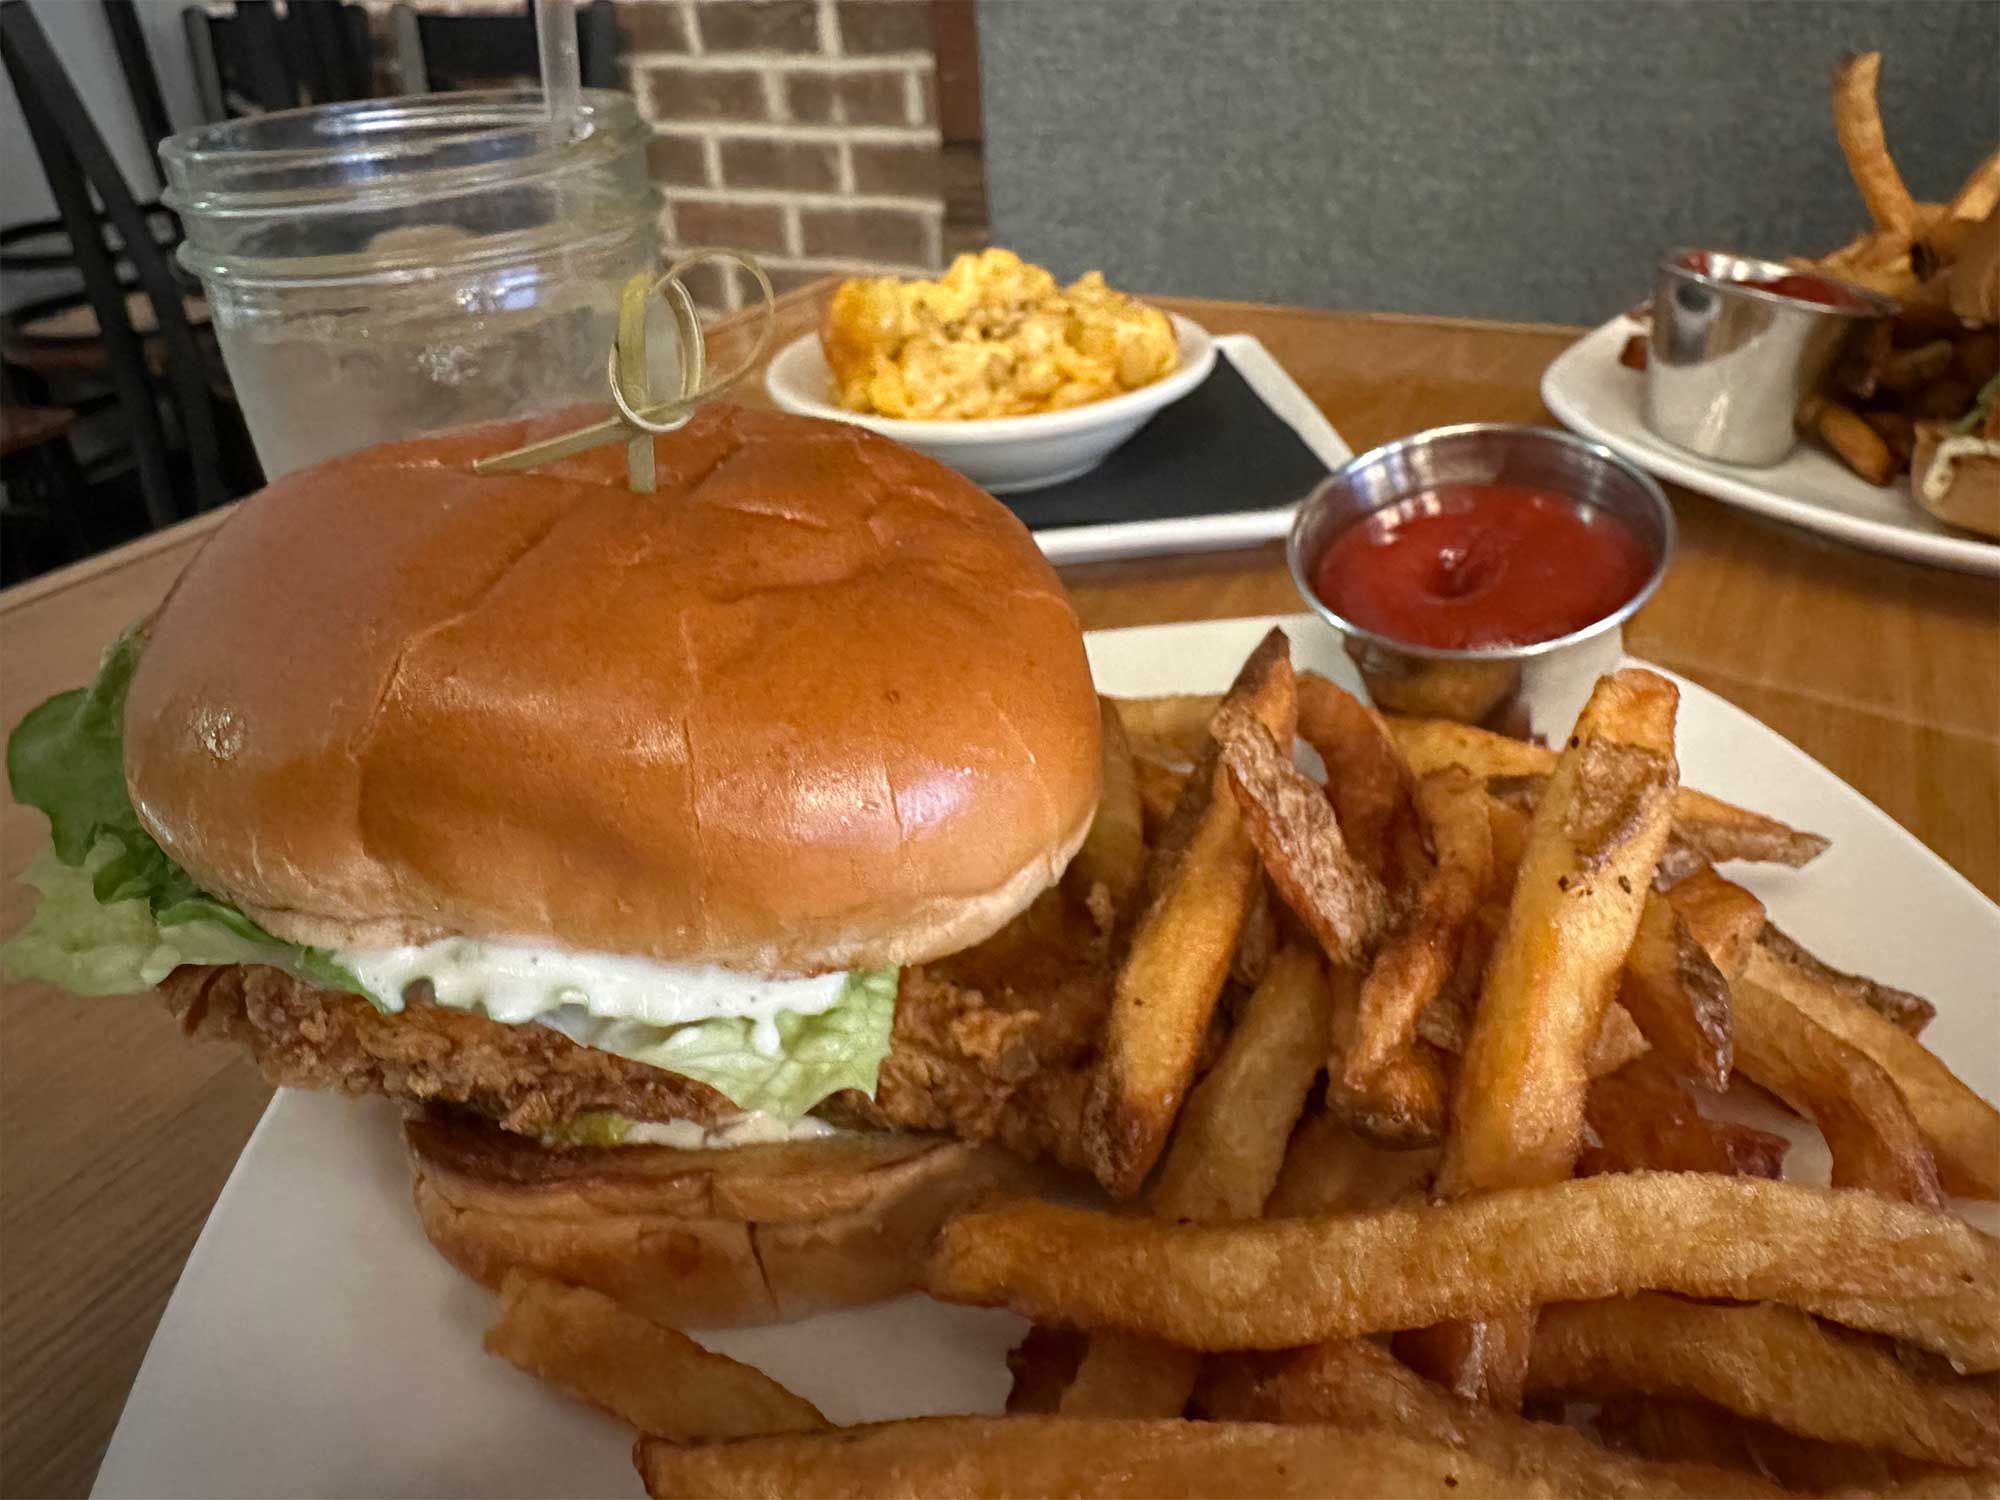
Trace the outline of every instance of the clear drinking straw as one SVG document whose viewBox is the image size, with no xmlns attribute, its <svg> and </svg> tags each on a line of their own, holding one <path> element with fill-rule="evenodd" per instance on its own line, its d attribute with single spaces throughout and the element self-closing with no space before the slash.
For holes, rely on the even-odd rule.
<svg viewBox="0 0 2000 1500">
<path fill-rule="evenodd" d="M 581 83 L 575 0 L 534 0 L 543 90 L 553 132 L 558 140 L 567 139 L 579 107 Z"/>
</svg>

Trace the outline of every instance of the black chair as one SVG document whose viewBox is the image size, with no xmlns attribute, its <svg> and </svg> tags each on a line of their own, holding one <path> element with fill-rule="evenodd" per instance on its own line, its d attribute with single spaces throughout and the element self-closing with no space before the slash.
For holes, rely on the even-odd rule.
<svg viewBox="0 0 2000 1500">
<path fill-rule="evenodd" d="M 181 16 L 202 116 L 211 124 L 242 115 L 369 97 L 375 92 L 372 43 L 365 11 L 345 0 L 290 0 L 282 17 L 271 0 L 238 0 L 232 15 L 216 15 L 200 4 L 185 6 Z"/>
<path fill-rule="evenodd" d="M 135 0 L 102 0 L 102 6 L 137 119 L 153 152 L 154 171 L 161 186 L 165 183 L 157 165 L 157 147 L 172 131 L 156 72 L 137 12 Z"/>
<path fill-rule="evenodd" d="M 526 2 L 514 13 L 459 15 L 433 14 L 402 3 L 393 10 L 397 60 L 404 92 L 449 92 L 539 81 L 540 62 L 535 22 Z M 579 70 L 584 87 L 617 88 L 617 23 L 612 0 L 592 0 L 578 9 Z"/>
<path fill-rule="evenodd" d="M 159 141 L 171 132 L 151 54 L 145 42 L 133 0 L 100 0 L 139 124 L 154 152 L 148 153 L 153 175 L 147 187 L 152 195 L 139 205 L 153 242 L 168 253 L 178 246 L 181 237 L 178 219 L 157 201 L 157 191 L 165 185 L 156 154 Z M 75 252 L 60 218 L 15 223 L 0 231 L 0 272 L 30 272 L 75 270 Z M 100 230 L 108 250 L 122 261 L 123 247 L 118 232 L 100 217 Z M 133 274 L 121 264 L 121 277 L 130 283 Z"/>
<path fill-rule="evenodd" d="M 0 2 L 0 53 L 65 227 L 103 343 L 120 409 L 127 426 L 148 518 L 154 527 L 170 524 L 194 508 L 207 509 L 228 499 L 206 359 L 183 309 L 185 289 L 149 233 L 146 218 L 25 0 Z M 155 381 L 144 347 L 129 318 L 116 258 L 106 244 L 97 203 L 122 243 L 124 257 L 154 309 L 165 386 Z M 178 449 L 169 442 L 162 397 L 169 401 L 181 443 Z M 185 485 L 176 485 L 176 456 L 185 456 Z"/>
</svg>

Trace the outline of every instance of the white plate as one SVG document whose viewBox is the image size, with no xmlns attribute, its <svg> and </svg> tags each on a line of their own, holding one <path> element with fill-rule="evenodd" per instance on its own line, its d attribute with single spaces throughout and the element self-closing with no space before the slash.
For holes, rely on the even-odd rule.
<svg viewBox="0 0 2000 1500">
<path fill-rule="evenodd" d="M 1606 446 L 1655 475 L 1738 506 L 1866 548 L 1925 563 L 1990 575 L 2000 575 L 2000 543 L 1945 525 L 1913 502 L 1907 476 L 1885 489 L 1870 485 L 1813 444 L 1801 444 L 1783 463 L 1767 468 L 1748 468 L 1701 459 L 1658 438 L 1645 425 L 1640 411 L 1644 374 L 1622 366 L 1617 358 L 1626 340 L 1641 325 L 1621 316 L 1592 331 L 1553 361 L 1543 376 L 1540 395 L 1553 414 L 1569 428 Z"/>
<path fill-rule="evenodd" d="M 161 1322 L 97 1480 L 96 1496 L 640 1496 L 627 1429 L 485 1355 L 479 1345 L 492 1300 L 431 1252 L 416 1224 L 390 1107 L 285 1091 L 274 1100 L 218 1201 Z M 1832 837 L 1832 849 L 1805 872 L 1758 866 L 1733 870 L 1766 901 L 1775 919 L 1826 959 L 1930 996 L 1940 1012 L 1924 1038 L 1988 1098 L 2000 1095 L 2000 1050 L 1992 1047 L 2000 910 L 1885 815 L 1789 743 L 1705 690 L 1683 682 L 1679 745 L 1688 782 Z M 1009 1384 L 1002 1356 L 1023 1325 L 1007 1313 L 949 1308 L 914 1298 L 784 1326 L 703 1334 L 703 1342 L 769 1370 L 840 1422 L 1000 1407 Z M 1088 643 L 1100 685 L 1125 694 L 1222 688 L 1270 623 L 1288 628 L 1299 660 L 1353 685 L 1352 670 L 1328 632 L 1309 616 L 1099 632 Z M 1824 1180 L 1824 1151 L 1794 1150 L 1795 1175 Z"/>
<path fill-rule="evenodd" d="M 785 346 L 770 362 L 765 377 L 766 390 L 781 409 L 798 414 L 853 423 L 889 437 L 945 463 L 995 494 L 1026 492 L 1075 478 L 1095 467 L 1161 409 L 1192 391 L 1208 377 L 1215 360 L 1214 341 L 1198 324 L 1172 314 L 1179 350 L 1178 368 L 1161 379 L 1124 394 L 1056 412 L 1000 418 L 958 421 L 893 419 L 848 412 L 832 402 L 833 378 L 816 333 L 804 335 Z"/>
</svg>

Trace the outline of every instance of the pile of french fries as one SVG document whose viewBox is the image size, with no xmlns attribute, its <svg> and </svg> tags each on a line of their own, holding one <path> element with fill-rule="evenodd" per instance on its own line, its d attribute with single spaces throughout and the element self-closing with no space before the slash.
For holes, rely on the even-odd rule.
<svg viewBox="0 0 2000 1500">
<path fill-rule="evenodd" d="M 1387 720 L 1320 676 L 1294 673 L 1284 635 L 1271 631 L 1224 696 L 1106 702 L 1106 800 L 1078 861 L 1092 906 L 1118 935 L 1110 1011 L 1084 1117 L 1084 1150 L 1116 1208 L 1017 1200 L 949 1222 L 935 1248 L 929 1290 L 943 1301 L 1014 1308 L 1036 1326 L 1016 1353 L 1009 1416 L 917 1419 L 841 1430 L 775 1383 L 591 1292 L 518 1277 L 507 1285 L 489 1348 L 631 1422 L 651 1495 L 1777 1495 L 1791 1493 L 2000 1494 L 2000 1244 L 1950 1211 L 1945 1195 L 2000 1198 L 2000 1115 L 1922 1045 L 1926 1001 L 1826 966 L 1770 924 L 1758 900 L 1713 867 L 1726 859 L 1806 865 L 1826 841 L 1679 785 L 1673 684 L 1639 668 L 1602 678 L 1565 745 L 1552 750 L 1440 721 Z M 1717 1117 L 1729 1089 L 1761 1090 L 1818 1127 L 1832 1151 L 1829 1188 L 1780 1181 L 1786 1138 Z"/>
<path fill-rule="evenodd" d="M 1856 475 L 1879 487 L 1909 473 L 1920 421 L 1956 421 L 1972 409 L 1977 393 L 2000 373 L 2000 287 L 2000 149 L 1985 158 L 1947 202 L 1916 201 L 1888 149 L 1877 99 L 1881 54 L 1870 52 L 1844 58 L 1835 75 L 1831 98 L 1835 133 L 1871 223 L 1869 229 L 1822 257 L 1794 257 L 1786 263 L 1894 298 L 1898 313 L 1871 325 L 1866 336 L 1844 354 L 1825 387 L 1807 398 L 1797 416 L 1799 431 L 1818 440 Z M 1646 336 L 1637 334 L 1627 345 L 1621 362 L 1642 369 L 1647 356 Z"/>
</svg>

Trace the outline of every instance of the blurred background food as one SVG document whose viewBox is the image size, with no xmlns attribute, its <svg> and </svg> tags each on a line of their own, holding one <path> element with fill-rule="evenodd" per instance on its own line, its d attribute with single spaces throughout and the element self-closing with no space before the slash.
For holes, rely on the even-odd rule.
<svg viewBox="0 0 2000 1500">
<path fill-rule="evenodd" d="M 1872 51 L 1844 57 L 1831 77 L 1831 126 L 1870 225 L 1825 255 L 1789 255 L 1785 263 L 1807 277 L 1822 276 L 1893 299 L 1895 311 L 1856 330 L 1823 382 L 1799 406 L 1795 424 L 1860 477 L 1879 487 L 1913 475 L 1912 499 L 1947 521 L 2000 535 L 2000 517 L 1984 483 L 1979 501 L 1947 503 L 1946 491 L 1967 486 L 1928 482 L 1940 442 L 1955 436 L 1983 446 L 1958 458 L 1991 463 L 1991 388 L 2000 365 L 2000 148 L 1985 157 L 1941 201 L 1918 201 L 1890 149 L 1878 99 L 1883 57 Z M 1648 363 L 1647 334 L 1629 339 L 1620 362 L 1639 369 Z"/>
<path fill-rule="evenodd" d="M 1027 415 L 1076 407 L 1144 386 L 1171 372 L 1179 364 L 1175 333 L 1166 314 L 1108 286 L 1099 271 L 1089 271 L 1064 288 L 1048 270 L 997 248 L 959 256 L 938 280 L 877 277 L 847 280 L 834 292 L 821 329 L 822 346 L 835 378 L 837 401 L 848 410 L 903 419 L 963 420 Z"/>
</svg>

